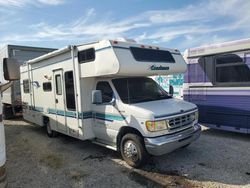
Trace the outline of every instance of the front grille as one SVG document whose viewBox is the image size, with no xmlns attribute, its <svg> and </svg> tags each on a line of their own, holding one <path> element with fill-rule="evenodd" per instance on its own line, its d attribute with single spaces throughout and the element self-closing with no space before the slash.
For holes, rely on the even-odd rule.
<svg viewBox="0 0 250 188">
<path fill-rule="evenodd" d="M 188 114 L 173 118 L 172 118 L 168 120 L 169 122 L 169 130 L 173 130 L 184 127 L 192 123 L 195 119 L 195 114 L 193 113 L 189 114 Z"/>
</svg>

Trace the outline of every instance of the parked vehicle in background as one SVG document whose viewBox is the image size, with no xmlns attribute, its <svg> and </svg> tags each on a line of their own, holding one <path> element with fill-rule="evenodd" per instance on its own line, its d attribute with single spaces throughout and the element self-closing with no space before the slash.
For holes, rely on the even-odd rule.
<svg viewBox="0 0 250 188">
<path fill-rule="evenodd" d="M 188 65 L 188 70 L 184 77 L 184 100 L 185 100 L 195 103 L 199 109 L 199 122 L 208 127 L 225 130 L 244 133 L 250 133 L 250 39 L 245 39 L 236 41 L 228 42 L 201 47 L 188 49 L 185 52 L 185 58 Z"/>
<path fill-rule="evenodd" d="M 5 138 L 3 121 L 2 108 L 2 104 L 1 100 L 2 92 L 12 85 L 12 81 L 17 80 L 20 78 L 19 66 L 18 62 L 14 59 L 9 58 L 5 58 L 0 61 L 0 89 L 1 93 L 0 98 L 0 186 L 1 188 L 6 186 L 6 181 L 5 164 L 6 160 L 5 143 Z"/>
<path fill-rule="evenodd" d="M 161 87 L 167 91 L 169 90 L 169 87 L 170 85 L 173 86 L 174 90 L 174 97 L 181 99 L 183 99 L 183 94 L 182 90 L 183 86 L 183 81 L 184 79 L 183 74 L 175 74 L 173 75 L 169 75 L 165 76 L 159 75 L 151 77 L 161 86 Z"/>
<path fill-rule="evenodd" d="M 26 46 L 10 45 L 6 45 L 5 47 L 0 50 L 0 58 L 1 62 L 4 58 L 12 58 L 16 59 L 19 63 L 20 65 L 24 63 L 26 61 L 30 59 L 32 59 L 50 52 L 56 50 L 54 49 L 49 48 L 31 47 Z M 20 83 L 19 81 L 14 81 L 11 87 L 7 89 L 7 90 L 3 92 L 2 100 L 3 106 L 3 112 L 5 116 L 5 118 L 9 118 L 14 117 L 16 113 L 21 112 L 22 108 L 21 98 Z"/>
<path fill-rule="evenodd" d="M 83 140 L 91 140 L 95 143 L 120 152 L 124 160 L 131 166 L 138 167 L 145 163 L 149 154 L 156 155 L 161 155 L 188 145 L 199 137 L 201 129 L 197 122 L 198 114 L 196 105 L 173 98 L 173 89 L 168 93 L 148 76 L 159 75 L 166 75 L 176 73 L 183 73 L 186 69 L 186 64 L 179 50 L 149 46 L 127 41 L 102 40 L 97 42 L 74 46 L 69 46 L 29 61 L 21 66 L 21 75 L 23 110 L 24 119 L 42 126 L 46 126 L 48 136 L 53 137 L 58 132 Z"/>
</svg>

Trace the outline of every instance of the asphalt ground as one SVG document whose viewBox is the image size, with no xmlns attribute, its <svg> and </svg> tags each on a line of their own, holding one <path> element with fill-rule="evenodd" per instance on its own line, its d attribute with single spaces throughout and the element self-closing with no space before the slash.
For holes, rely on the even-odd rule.
<svg viewBox="0 0 250 188">
<path fill-rule="evenodd" d="M 5 124 L 7 155 L 7 179 L 9 188 L 47 188 L 51 187 L 55 188 L 68 187 L 76 188 L 85 187 L 168 187 L 181 187 L 185 188 L 202 187 L 250 187 L 250 135 L 241 134 L 209 129 L 203 127 L 201 137 L 187 148 L 181 149 L 169 154 L 158 157 L 152 157 L 147 165 L 141 169 L 134 169 L 128 166 L 125 162 L 121 160 L 120 155 L 116 152 L 91 143 L 90 141 L 81 141 L 64 135 L 60 135 L 55 138 L 48 138 L 43 128 L 26 122 L 21 119 L 11 120 L 5 120 Z"/>
</svg>

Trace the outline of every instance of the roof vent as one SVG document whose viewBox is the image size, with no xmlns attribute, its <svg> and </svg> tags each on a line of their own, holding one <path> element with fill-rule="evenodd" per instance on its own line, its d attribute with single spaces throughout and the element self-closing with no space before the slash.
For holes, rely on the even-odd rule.
<svg viewBox="0 0 250 188">
<path fill-rule="evenodd" d="M 125 42 L 134 43 L 138 43 L 133 39 L 131 39 L 120 37 L 116 39 L 116 41 Z"/>
</svg>

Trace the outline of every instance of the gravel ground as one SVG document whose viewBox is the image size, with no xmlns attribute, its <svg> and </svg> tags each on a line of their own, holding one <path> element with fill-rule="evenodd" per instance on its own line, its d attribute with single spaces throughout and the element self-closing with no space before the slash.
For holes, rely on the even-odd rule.
<svg viewBox="0 0 250 188">
<path fill-rule="evenodd" d="M 202 187 L 250 187 L 250 136 L 246 135 L 207 129 L 204 128 L 200 139 L 188 147 L 160 157 L 152 157 L 148 165 L 141 169 L 133 169 L 128 166 L 122 161 L 117 153 L 108 149 L 95 145 L 88 141 L 81 141 L 62 135 L 52 139 L 47 137 L 44 129 L 40 127 L 27 123 L 20 119 L 12 121 L 5 121 L 7 152 L 7 164 L 8 188 L 34 188 L 51 187 L 55 188 L 68 187 L 76 188 L 83 187 L 168 187 L 181 187 L 185 188 Z"/>
</svg>

